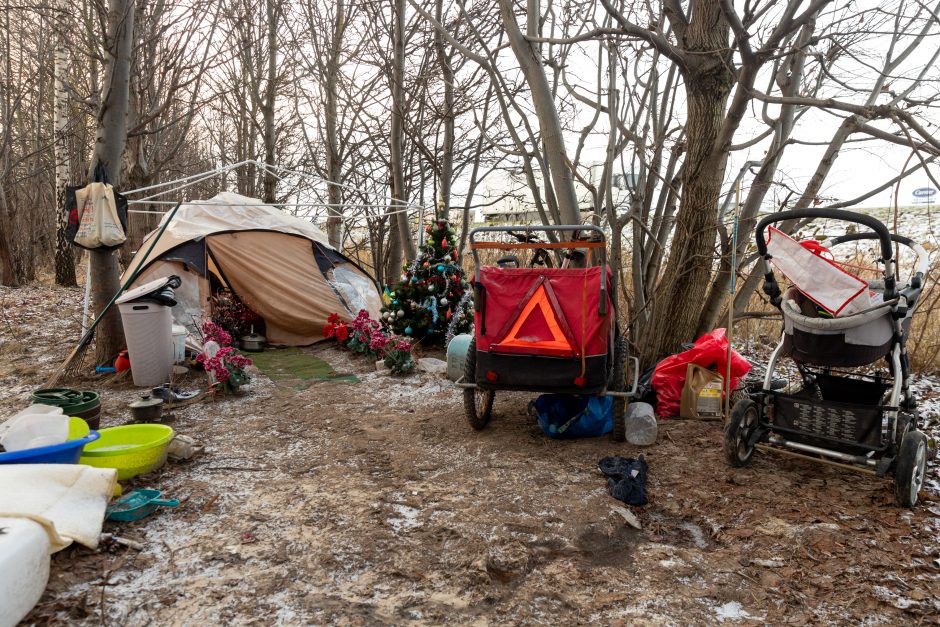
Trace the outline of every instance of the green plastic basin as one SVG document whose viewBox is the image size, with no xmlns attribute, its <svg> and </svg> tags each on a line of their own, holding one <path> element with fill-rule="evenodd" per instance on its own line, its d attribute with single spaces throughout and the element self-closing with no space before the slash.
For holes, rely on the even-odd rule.
<svg viewBox="0 0 940 627">
<path fill-rule="evenodd" d="M 124 480 L 156 470 L 166 462 L 168 446 L 174 435 L 173 429 L 165 425 L 153 424 L 139 424 L 100 429 L 100 439 L 85 447 L 79 463 L 102 468 L 114 468 L 118 470 L 118 480 Z"/>
</svg>

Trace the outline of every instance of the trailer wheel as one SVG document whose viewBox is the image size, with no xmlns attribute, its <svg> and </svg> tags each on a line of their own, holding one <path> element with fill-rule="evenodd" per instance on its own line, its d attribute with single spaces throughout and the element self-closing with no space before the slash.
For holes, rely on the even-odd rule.
<svg viewBox="0 0 940 627">
<path fill-rule="evenodd" d="M 472 428 L 476 430 L 483 430 L 491 420 L 495 394 L 494 390 L 482 390 L 478 388 L 463 388 L 465 415 Z M 464 381 L 468 383 L 476 382 L 476 344 L 474 338 L 470 343 L 467 356 L 465 362 Z"/>
<path fill-rule="evenodd" d="M 751 398 L 737 401 L 731 410 L 731 414 L 724 431 L 724 445 L 726 460 L 732 467 L 742 467 L 750 463 L 754 450 L 754 446 L 748 443 L 758 426 L 759 417 L 757 404 Z"/>
<path fill-rule="evenodd" d="M 627 345 L 626 338 L 618 335 L 616 339 L 614 358 L 614 367 L 610 387 L 610 391 L 621 392 L 626 391 L 625 373 L 625 366 L 627 358 Z M 612 402 L 612 411 L 613 427 L 611 433 L 611 440 L 615 442 L 623 442 L 626 437 L 626 420 L 627 398 L 615 395 Z"/>
<path fill-rule="evenodd" d="M 927 437 L 919 431 L 908 431 L 903 437 L 896 462 L 895 475 L 895 491 L 898 504 L 902 507 L 912 508 L 916 505 L 919 492 L 922 488 L 925 480 L 927 449 Z"/>
</svg>

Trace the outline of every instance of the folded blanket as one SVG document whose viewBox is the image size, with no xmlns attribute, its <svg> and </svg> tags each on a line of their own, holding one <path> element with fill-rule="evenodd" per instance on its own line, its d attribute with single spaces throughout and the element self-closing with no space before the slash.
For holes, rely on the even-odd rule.
<svg viewBox="0 0 940 627">
<path fill-rule="evenodd" d="M 25 517 L 37 521 L 45 528 L 50 539 L 52 553 L 58 551 L 70 545 L 73 541 L 93 549 L 97 547 L 108 502 L 114 491 L 117 471 L 113 469 L 96 468 L 75 464 L 10 464 L 0 466 L 0 517 Z"/>
</svg>

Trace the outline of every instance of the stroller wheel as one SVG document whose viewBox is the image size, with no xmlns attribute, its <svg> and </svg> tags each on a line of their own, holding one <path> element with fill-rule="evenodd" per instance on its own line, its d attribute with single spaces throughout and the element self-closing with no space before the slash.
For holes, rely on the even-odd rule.
<svg viewBox="0 0 940 627">
<path fill-rule="evenodd" d="M 487 426 L 492 416 L 492 409 L 495 397 L 495 391 L 476 388 L 465 388 L 463 392 L 464 398 L 465 414 L 470 425 L 476 430 L 481 430 Z M 465 372 L 464 379 L 469 382 L 475 381 L 476 375 L 476 346 L 474 338 L 470 343 L 465 364 Z"/>
<path fill-rule="evenodd" d="M 927 451 L 927 437 L 919 431 L 908 431 L 903 437 L 896 462 L 895 475 L 895 489 L 897 501 L 900 506 L 910 508 L 917 504 L 919 490 L 923 487 L 925 478 Z"/>
<path fill-rule="evenodd" d="M 730 418 L 725 428 L 724 444 L 726 459 L 731 466 L 740 467 L 748 464 L 754 452 L 754 446 L 748 442 L 758 426 L 758 406 L 752 399 L 743 399 L 735 403 L 732 409 Z"/>
</svg>

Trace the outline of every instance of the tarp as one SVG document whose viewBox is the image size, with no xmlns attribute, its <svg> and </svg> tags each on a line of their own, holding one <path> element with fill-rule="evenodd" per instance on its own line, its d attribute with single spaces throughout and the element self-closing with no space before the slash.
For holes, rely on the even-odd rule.
<svg viewBox="0 0 940 627">
<path fill-rule="evenodd" d="M 316 226 L 256 200 L 224 191 L 210 200 L 181 205 L 150 253 L 144 256 L 157 230 L 149 235 L 125 272 L 125 277 L 138 266 L 144 267 L 132 288 L 159 277 L 175 274 L 181 277 L 182 284 L 175 294 L 178 303 L 172 312 L 175 321 L 193 330 L 210 316 L 211 282 L 230 289 L 250 308 L 264 319 L 266 337 L 271 344 L 304 345 L 321 340 L 327 317 L 334 312 L 349 321 L 363 308 L 375 319 L 380 315 L 381 301 L 374 283 L 362 269 L 329 245 L 327 238 Z"/>
</svg>

